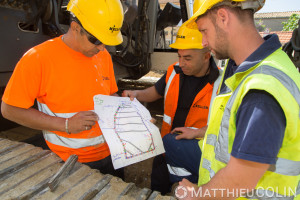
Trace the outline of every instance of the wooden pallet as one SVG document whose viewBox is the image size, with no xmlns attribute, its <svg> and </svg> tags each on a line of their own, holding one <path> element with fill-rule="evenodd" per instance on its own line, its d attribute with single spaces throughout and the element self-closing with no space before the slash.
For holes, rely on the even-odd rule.
<svg viewBox="0 0 300 200">
<path fill-rule="evenodd" d="M 39 134 L 42 134 L 42 131 L 37 130 L 22 126 L 18 126 L 18 127 L 10 129 L 5 131 L 1 131 L 0 134 L 0 138 L 11 139 L 9 140 L 18 141 L 23 141 L 27 139 L 31 138 Z"/>
<path fill-rule="evenodd" d="M 78 199 L 83 200 L 94 199 L 137 199 L 141 200 L 146 199 L 174 199 L 173 197 L 161 196 L 158 192 L 145 188 L 142 189 L 137 187 L 132 183 L 125 183 L 119 178 L 109 175 L 102 174 L 98 171 L 78 162 L 75 165 L 68 175 L 59 184 L 56 190 L 52 192 L 48 186 L 49 180 L 57 173 L 64 163 L 57 155 L 50 151 L 24 143 L 0 138 L 0 200 L 11 199 Z"/>
</svg>

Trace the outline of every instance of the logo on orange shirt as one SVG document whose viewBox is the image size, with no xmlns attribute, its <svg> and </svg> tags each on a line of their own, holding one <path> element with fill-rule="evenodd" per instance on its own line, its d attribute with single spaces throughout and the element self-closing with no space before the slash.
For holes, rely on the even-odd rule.
<svg viewBox="0 0 300 200">
<path fill-rule="evenodd" d="M 102 76 L 102 79 L 105 80 L 110 80 L 109 77 Z"/>
<path fill-rule="evenodd" d="M 194 104 L 193 107 L 205 109 L 208 109 L 208 106 L 205 106 Z"/>
</svg>

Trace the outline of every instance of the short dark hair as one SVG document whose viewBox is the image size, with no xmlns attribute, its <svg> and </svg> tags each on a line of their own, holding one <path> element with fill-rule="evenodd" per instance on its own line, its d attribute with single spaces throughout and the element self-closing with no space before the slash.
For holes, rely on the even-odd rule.
<svg viewBox="0 0 300 200">
<path fill-rule="evenodd" d="M 70 14 L 70 25 L 73 21 L 77 23 L 82 27 L 82 25 L 78 18 L 71 13 Z M 83 35 L 84 33 L 83 29 L 81 27 L 80 32 L 80 34 Z"/>
</svg>

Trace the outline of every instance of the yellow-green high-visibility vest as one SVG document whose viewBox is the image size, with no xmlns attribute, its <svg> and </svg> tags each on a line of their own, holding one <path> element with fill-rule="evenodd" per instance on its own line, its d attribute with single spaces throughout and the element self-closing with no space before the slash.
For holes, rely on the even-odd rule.
<svg viewBox="0 0 300 200">
<path fill-rule="evenodd" d="M 199 173 L 199 177 L 198 186 L 208 183 L 214 175 L 221 169 L 225 167 L 229 161 L 236 132 L 236 114 L 241 103 L 248 91 L 253 89 L 265 91 L 273 96 L 283 109 L 286 119 L 286 127 L 282 145 L 277 156 L 276 164 L 270 166 L 270 167 L 259 181 L 254 190 L 248 197 L 248 199 L 268 199 L 273 194 L 273 199 L 277 199 L 280 196 L 285 197 L 281 199 L 300 199 L 300 188 L 299 184 L 300 176 L 300 91 L 300 75 L 293 64 L 285 53 L 280 48 L 256 65 L 245 71 L 236 73 L 224 82 L 231 91 L 227 93 L 218 94 L 214 101 L 209 121 L 210 121 L 204 140 L 204 145 L 202 149 L 202 155 Z"/>
</svg>

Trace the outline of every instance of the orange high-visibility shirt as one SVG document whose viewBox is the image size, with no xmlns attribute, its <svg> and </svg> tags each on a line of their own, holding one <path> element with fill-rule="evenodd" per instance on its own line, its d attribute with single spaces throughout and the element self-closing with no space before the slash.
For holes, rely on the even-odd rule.
<svg viewBox="0 0 300 200">
<path fill-rule="evenodd" d="M 47 41 L 29 50 L 24 55 L 18 63 L 8 84 L 2 99 L 6 104 L 23 108 L 30 108 L 34 103 L 35 98 L 42 105 L 43 105 L 57 116 L 64 114 L 67 116 L 73 115 L 81 111 L 94 110 L 93 96 L 99 94 L 110 95 L 118 91 L 117 85 L 115 79 L 111 57 L 107 50 L 101 51 L 93 57 L 87 57 L 80 53 L 70 48 L 62 41 L 61 36 Z M 102 133 L 99 127 L 98 122 L 91 130 L 82 132 L 77 134 L 68 134 L 65 132 L 54 132 L 44 131 L 44 136 L 50 149 L 57 154 L 65 161 L 71 154 L 77 154 L 80 162 L 90 162 L 100 160 L 111 154 L 105 141 L 97 143 L 94 138 L 102 137 Z M 60 143 L 62 137 L 65 143 Z"/>
</svg>

